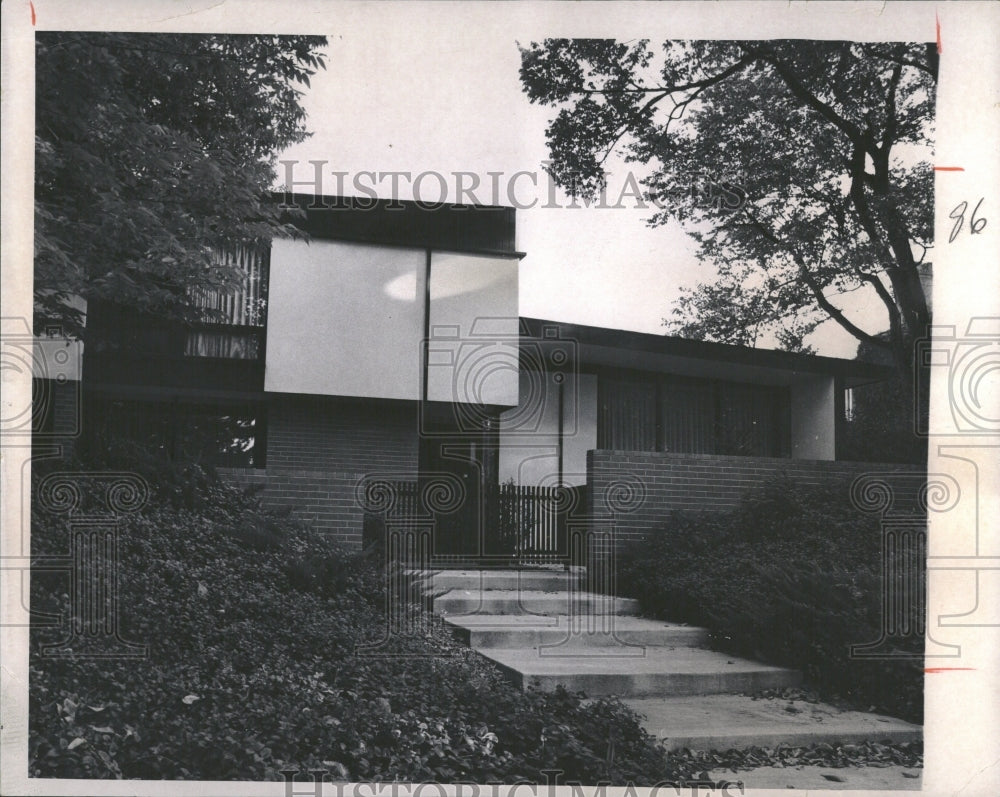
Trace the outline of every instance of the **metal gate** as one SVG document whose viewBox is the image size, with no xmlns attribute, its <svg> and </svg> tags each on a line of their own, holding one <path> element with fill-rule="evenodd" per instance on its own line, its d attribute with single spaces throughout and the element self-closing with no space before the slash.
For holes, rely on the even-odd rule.
<svg viewBox="0 0 1000 797">
<path fill-rule="evenodd" d="M 478 496 L 468 496 L 468 500 L 482 500 L 487 511 L 481 514 L 481 529 L 473 526 L 462 530 L 472 544 L 462 548 L 479 551 L 464 558 L 469 566 L 505 566 L 570 564 L 570 553 L 567 532 L 567 517 L 583 510 L 583 487 L 527 486 L 508 483 L 487 488 Z M 390 484 L 395 497 L 389 517 L 366 516 L 366 536 L 371 541 L 375 535 L 372 531 L 390 521 L 428 519 L 436 516 L 422 498 L 418 482 L 396 481 Z M 478 513 L 461 513 L 466 517 L 475 517 Z M 477 545 L 475 536 L 481 536 Z"/>
</svg>

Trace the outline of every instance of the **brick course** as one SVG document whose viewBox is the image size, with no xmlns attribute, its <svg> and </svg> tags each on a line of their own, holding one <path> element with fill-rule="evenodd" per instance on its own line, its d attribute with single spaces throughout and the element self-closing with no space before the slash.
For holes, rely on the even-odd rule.
<svg viewBox="0 0 1000 797">
<path fill-rule="evenodd" d="M 268 403 L 267 468 L 318 470 L 364 473 L 374 470 L 396 470 L 415 473 L 417 465 L 417 404 L 410 402 L 314 396 L 270 396 Z"/>
<path fill-rule="evenodd" d="M 614 517 L 616 537 L 620 543 L 659 526 L 672 510 L 697 510 L 722 511 L 736 508 L 746 491 L 782 474 L 801 483 L 821 484 L 832 479 L 851 479 L 863 473 L 892 474 L 886 478 L 892 484 L 897 512 L 914 509 L 916 493 L 925 478 L 925 469 L 911 465 L 748 457 L 593 450 L 587 455 L 587 513 L 594 518 Z M 619 508 L 613 511 L 608 506 L 616 503 Z M 850 501 L 850 496 L 844 495 L 845 502 Z"/>
<path fill-rule="evenodd" d="M 363 512 L 356 498 L 356 486 L 364 477 L 375 474 L 390 475 L 392 479 L 411 480 L 416 478 L 418 451 L 416 407 L 414 403 L 302 396 L 277 396 L 268 402 L 267 469 L 218 469 L 224 478 L 245 487 L 252 485 L 262 487 L 261 502 L 274 509 L 290 508 L 296 516 L 310 523 L 317 529 L 331 534 L 350 548 L 358 549 L 362 546 Z"/>
</svg>

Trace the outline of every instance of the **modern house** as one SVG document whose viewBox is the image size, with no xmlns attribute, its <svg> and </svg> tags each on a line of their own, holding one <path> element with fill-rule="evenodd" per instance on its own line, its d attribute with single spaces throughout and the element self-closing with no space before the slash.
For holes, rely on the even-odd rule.
<svg viewBox="0 0 1000 797">
<path fill-rule="evenodd" d="M 861 466 L 836 459 L 845 389 L 886 378 L 886 368 L 854 361 L 762 350 L 521 317 L 518 308 L 518 272 L 523 254 L 516 249 L 514 208 L 453 205 L 430 208 L 412 202 L 297 196 L 293 200 L 306 214 L 296 220 L 309 240 L 275 240 L 269 248 L 228 253 L 247 274 L 246 289 L 234 296 L 200 294 L 196 300 L 217 311 L 212 323 L 185 326 L 151 321 L 125 308 L 99 303 L 88 308 L 88 337 L 82 363 L 83 435 L 93 443 L 114 434 L 143 438 L 171 456 L 204 458 L 241 483 L 262 485 L 264 501 L 287 506 L 352 547 L 360 547 L 373 515 L 391 515 L 402 507 L 428 514 L 432 554 L 466 560 L 510 557 L 510 496 L 531 497 L 537 505 L 515 507 L 517 535 L 534 535 L 528 549 L 559 561 L 566 539 L 542 530 L 553 511 L 591 524 L 616 515 L 630 531 L 653 525 L 674 507 L 726 508 L 750 485 L 782 471 L 807 479 L 857 472 Z M 59 391 L 40 423 L 58 438 Z M 397 502 L 379 503 L 383 489 L 398 490 Z M 568 496 L 576 507 L 550 509 Z"/>
</svg>

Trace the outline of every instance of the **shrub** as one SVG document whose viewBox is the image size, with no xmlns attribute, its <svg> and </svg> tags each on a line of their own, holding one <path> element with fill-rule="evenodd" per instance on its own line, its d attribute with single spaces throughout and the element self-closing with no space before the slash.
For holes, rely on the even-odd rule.
<svg viewBox="0 0 1000 797">
<path fill-rule="evenodd" d="M 71 610 L 66 575 L 39 570 L 32 578 L 32 608 L 64 616 L 61 628 L 31 628 L 29 746 L 31 776 L 99 778 L 281 779 L 282 769 L 321 769 L 350 780 L 544 781 L 543 770 L 560 768 L 565 779 L 652 782 L 682 774 L 677 763 L 670 765 L 627 708 L 614 700 L 584 702 L 579 695 L 524 693 L 508 684 L 493 665 L 460 644 L 441 626 L 417 614 L 404 615 L 414 630 L 384 642 L 386 575 L 379 556 L 351 554 L 307 527 L 264 511 L 252 495 L 221 483 L 207 468 L 169 466 L 133 452 L 125 462 L 148 477 L 156 489 L 146 509 L 121 521 L 119 540 L 119 600 L 124 638 L 149 645 L 146 658 L 101 660 L 84 657 L 85 648 L 61 659 L 42 655 L 41 645 L 65 638 Z M 32 543 L 35 554 L 65 554 L 70 536 L 66 518 L 34 506 Z M 101 466 L 123 470 L 123 462 L 106 459 Z"/>
<path fill-rule="evenodd" d="M 665 619 L 703 625 L 711 631 L 714 644 L 727 651 L 803 670 L 807 679 L 826 699 L 843 699 L 863 708 L 872 707 L 917 722 L 922 722 L 922 663 L 918 660 L 876 660 L 851 658 L 849 646 L 878 640 L 882 621 L 882 566 L 878 519 L 856 512 L 847 501 L 848 483 L 815 487 L 778 479 L 748 493 L 738 510 L 730 512 L 677 512 L 661 527 L 622 553 L 619 579 L 623 594 L 638 598 L 646 613 Z M 924 641 L 916 635 L 904 642 L 907 653 L 920 655 Z M 922 605 L 907 607 L 913 623 L 921 622 Z"/>
</svg>

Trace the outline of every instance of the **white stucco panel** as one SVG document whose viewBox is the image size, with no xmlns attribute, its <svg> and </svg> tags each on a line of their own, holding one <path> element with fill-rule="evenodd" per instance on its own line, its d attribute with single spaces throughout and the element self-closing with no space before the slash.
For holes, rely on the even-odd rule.
<svg viewBox="0 0 1000 797">
<path fill-rule="evenodd" d="M 504 257 L 435 252 L 431 260 L 428 359 L 428 398 L 433 401 L 491 404 L 506 406 L 516 405 L 518 398 L 518 260 L 514 257 Z"/>
<path fill-rule="evenodd" d="M 811 378 L 792 385 L 790 393 L 791 409 L 791 456 L 796 459 L 835 460 L 836 417 L 835 382 L 833 377 L 821 376 Z"/>
<path fill-rule="evenodd" d="M 424 250 L 317 240 L 309 242 L 279 239 L 273 242 L 271 255 L 265 383 L 265 391 L 417 400 L 420 396 L 420 344 L 423 333 L 424 276 L 426 255 Z"/>
</svg>

